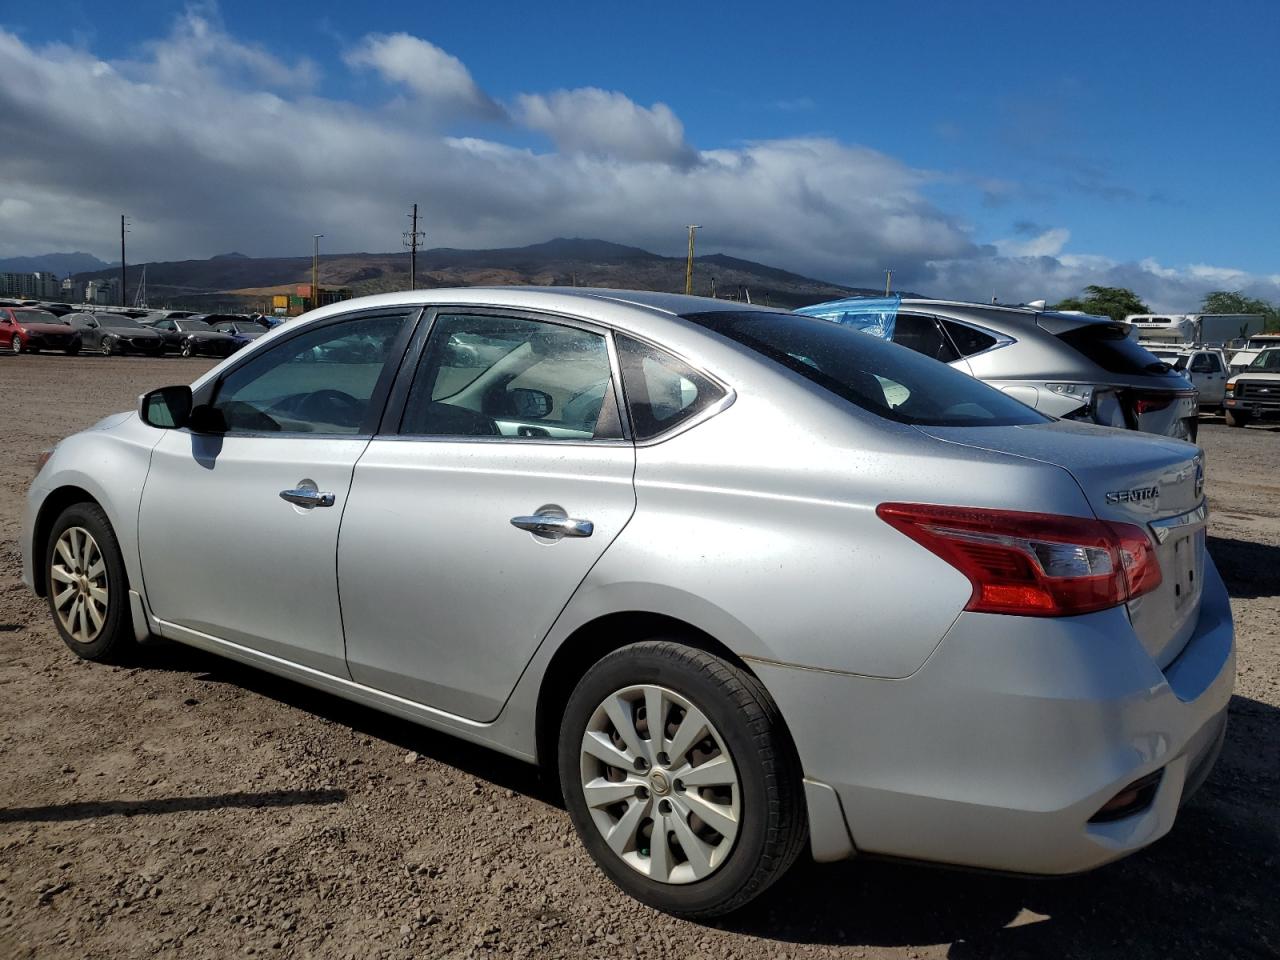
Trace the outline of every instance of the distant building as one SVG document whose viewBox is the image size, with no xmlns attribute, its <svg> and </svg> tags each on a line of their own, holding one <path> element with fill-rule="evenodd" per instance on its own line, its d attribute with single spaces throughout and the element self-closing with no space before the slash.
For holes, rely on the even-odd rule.
<svg viewBox="0 0 1280 960">
<path fill-rule="evenodd" d="M 310 284 L 299 284 L 296 294 L 275 294 L 272 300 L 272 312 L 278 315 L 296 316 L 312 309 L 315 305 L 312 301 Z M 322 284 L 318 292 L 319 307 L 353 298 L 351 288 L 326 288 Z"/>
<path fill-rule="evenodd" d="M 56 300 L 61 296 L 61 286 L 56 275 L 48 272 L 32 272 L 30 273 L 0 273 L 0 295 L 23 299 Z"/>
<path fill-rule="evenodd" d="M 73 304 L 84 303 L 86 282 L 74 280 L 72 277 L 68 277 L 61 282 L 61 299 L 66 302 Z"/>
<path fill-rule="evenodd" d="M 85 285 L 84 298 L 83 302 L 92 304 L 111 305 L 118 303 L 118 285 L 116 280 L 114 278 L 101 280 L 89 280 Z"/>
</svg>

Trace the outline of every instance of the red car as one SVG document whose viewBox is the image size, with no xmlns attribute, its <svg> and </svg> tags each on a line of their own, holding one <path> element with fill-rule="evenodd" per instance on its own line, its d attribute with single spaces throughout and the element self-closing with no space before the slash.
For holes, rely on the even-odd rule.
<svg viewBox="0 0 1280 960">
<path fill-rule="evenodd" d="M 59 349 L 70 355 L 80 351 L 80 336 L 68 323 L 51 313 L 34 309 L 18 307 L 0 307 L 0 349 L 16 354 L 27 352 L 37 352 L 42 349 Z"/>
</svg>

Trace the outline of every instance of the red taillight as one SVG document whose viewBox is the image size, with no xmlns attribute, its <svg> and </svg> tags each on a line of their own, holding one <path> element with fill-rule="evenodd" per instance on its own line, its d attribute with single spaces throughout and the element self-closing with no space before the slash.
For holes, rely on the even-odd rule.
<svg viewBox="0 0 1280 960">
<path fill-rule="evenodd" d="M 965 610 L 1033 616 L 1062 616 L 1080 614 L 1115 606 L 1156 588 L 1162 578 L 1148 534 L 1139 526 L 1091 519 L 1026 512 L 920 504 L 886 503 L 877 508 L 878 516 L 965 574 L 974 588 Z"/>
<path fill-rule="evenodd" d="M 1176 398 L 1176 394 L 1143 394 L 1136 397 L 1134 403 L 1135 414 L 1139 415 L 1164 409 L 1170 406 Z"/>
</svg>

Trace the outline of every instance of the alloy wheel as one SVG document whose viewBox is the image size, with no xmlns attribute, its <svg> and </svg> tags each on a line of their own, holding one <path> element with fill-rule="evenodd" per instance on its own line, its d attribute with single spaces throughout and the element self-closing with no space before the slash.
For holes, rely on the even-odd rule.
<svg viewBox="0 0 1280 960">
<path fill-rule="evenodd" d="M 683 885 L 707 878 L 727 860 L 739 831 L 742 793 L 737 770 L 723 737 L 702 711 L 685 697 L 663 686 L 645 684 L 625 687 L 608 696 L 594 711 L 583 735 L 581 750 L 581 788 L 592 819 L 608 847 L 628 866 L 655 882 Z"/>
<path fill-rule="evenodd" d="M 71 526 L 64 531 L 55 543 L 50 569 L 50 588 L 53 592 L 53 605 L 63 629 L 75 642 L 89 644 L 97 638 L 106 620 L 109 598 L 106 561 L 96 540 L 83 526 Z"/>
<path fill-rule="evenodd" d="M 10 343 L 11 352 L 16 355 L 22 353 L 23 342 L 19 334 L 14 334 L 11 339 L 11 345 Z"/>
</svg>

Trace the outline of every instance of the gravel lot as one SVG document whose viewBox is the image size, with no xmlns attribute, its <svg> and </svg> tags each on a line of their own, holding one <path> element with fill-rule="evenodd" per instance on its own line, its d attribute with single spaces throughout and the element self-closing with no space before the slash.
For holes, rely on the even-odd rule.
<svg viewBox="0 0 1280 960">
<path fill-rule="evenodd" d="M 789 956 L 908 957 L 1277 957 L 1280 942 L 1280 425 L 1231 430 L 1208 418 L 1202 427 L 1213 515 L 1210 545 L 1232 592 L 1239 641 L 1239 676 L 1225 751 L 1213 776 L 1167 838 L 1138 856 L 1086 876 L 1060 880 L 1006 879 L 866 861 L 820 867 L 805 863 L 745 913 L 708 927 L 670 919 L 626 899 L 597 873 L 573 835 L 568 818 L 533 769 L 271 676 L 181 648 L 161 648 L 136 670 L 79 663 L 55 635 L 45 607 L 19 584 L 17 533 L 21 506 L 38 451 L 112 411 L 128 408 L 143 389 L 192 379 L 209 365 L 203 361 L 0 356 L 0 911 L 0 957 L 407 957 L 516 956 L 740 958 Z"/>
</svg>

